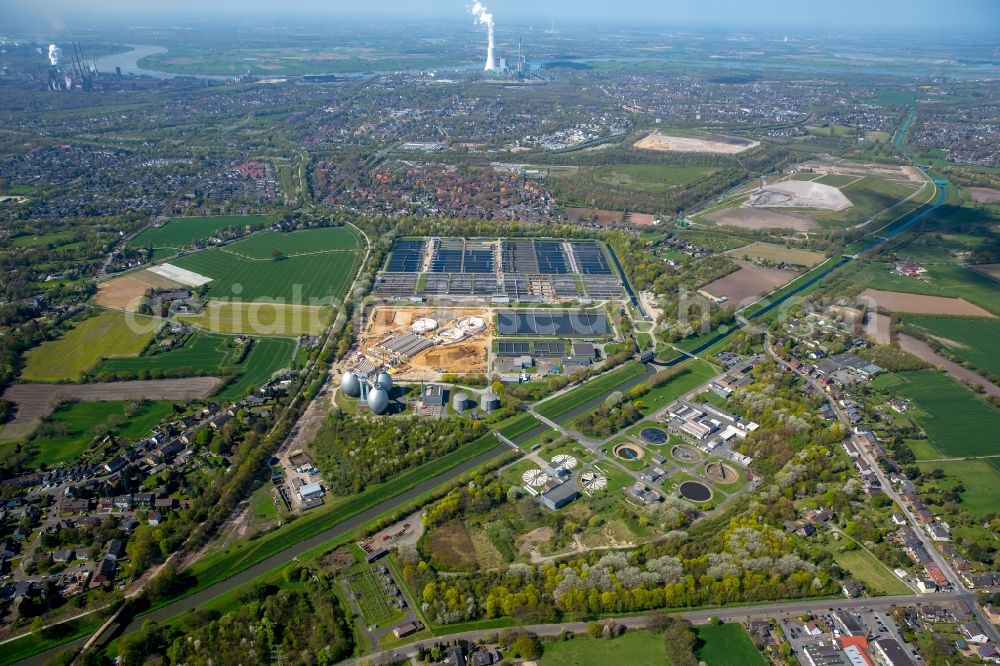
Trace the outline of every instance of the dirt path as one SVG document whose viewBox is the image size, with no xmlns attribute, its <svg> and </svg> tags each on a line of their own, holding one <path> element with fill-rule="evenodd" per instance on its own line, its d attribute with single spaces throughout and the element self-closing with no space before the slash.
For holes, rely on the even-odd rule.
<svg viewBox="0 0 1000 666">
<path fill-rule="evenodd" d="M 946 372 L 959 381 L 966 382 L 982 387 L 988 395 L 1000 397 L 1000 387 L 990 382 L 976 373 L 961 366 L 936 353 L 927 343 L 906 334 L 898 334 L 898 341 L 901 349 L 935 366 L 943 367 Z"/>
</svg>

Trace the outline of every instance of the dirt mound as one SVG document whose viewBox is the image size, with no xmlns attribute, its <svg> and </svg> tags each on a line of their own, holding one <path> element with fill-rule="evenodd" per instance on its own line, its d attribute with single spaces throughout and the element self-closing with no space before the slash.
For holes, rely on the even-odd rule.
<svg viewBox="0 0 1000 666">
<path fill-rule="evenodd" d="M 436 368 L 441 368 L 447 371 L 454 371 L 458 370 L 469 371 L 485 368 L 485 343 L 467 343 L 429 349 L 417 354 L 412 361 L 413 365 Z"/>
<path fill-rule="evenodd" d="M 805 208 L 834 211 L 844 210 L 854 205 L 838 188 L 812 181 L 799 181 L 789 180 L 770 185 L 764 190 L 754 193 L 748 202 L 751 207 L 774 207 Z"/>
<path fill-rule="evenodd" d="M 657 151 L 698 152 L 733 154 L 742 152 L 759 145 L 759 142 L 741 138 L 721 135 L 712 135 L 702 138 L 674 136 L 653 132 L 634 144 L 635 148 Z"/>
</svg>

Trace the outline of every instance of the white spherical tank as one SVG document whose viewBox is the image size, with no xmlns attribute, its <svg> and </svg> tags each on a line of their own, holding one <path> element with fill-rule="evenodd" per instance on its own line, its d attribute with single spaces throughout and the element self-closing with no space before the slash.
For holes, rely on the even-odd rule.
<svg viewBox="0 0 1000 666">
<path fill-rule="evenodd" d="M 360 381 L 357 375 L 352 372 L 346 372 L 343 375 L 340 387 L 344 394 L 350 397 L 355 398 L 359 397 L 361 393 Z"/>
<path fill-rule="evenodd" d="M 378 374 L 376 379 L 376 383 L 381 385 L 387 392 L 391 392 L 393 385 L 393 381 L 391 375 L 387 372 L 383 371 Z"/>
<path fill-rule="evenodd" d="M 370 410 L 376 414 L 381 414 L 385 413 L 389 405 L 389 397 L 387 391 L 381 385 L 377 384 L 368 394 L 367 404 Z"/>
</svg>

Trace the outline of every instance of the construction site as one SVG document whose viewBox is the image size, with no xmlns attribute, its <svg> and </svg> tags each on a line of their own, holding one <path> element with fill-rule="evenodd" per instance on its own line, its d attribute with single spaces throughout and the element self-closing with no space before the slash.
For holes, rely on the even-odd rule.
<svg viewBox="0 0 1000 666">
<path fill-rule="evenodd" d="M 493 334 L 490 327 L 491 315 L 487 309 L 463 308 L 392 307 L 379 306 L 366 313 L 356 350 L 348 360 L 347 367 L 360 374 L 368 374 L 382 368 L 389 369 L 393 377 L 404 380 L 432 380 L 445 373 L 486 373 L 488 356 Z"/>
</svg>

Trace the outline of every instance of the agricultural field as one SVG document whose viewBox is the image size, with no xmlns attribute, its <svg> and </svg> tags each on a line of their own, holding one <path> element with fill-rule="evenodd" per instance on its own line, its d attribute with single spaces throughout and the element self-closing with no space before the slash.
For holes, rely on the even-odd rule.
<svg viewBox="0 0 1000 666">
<path fill-rule="evenodd" d="M 260 338 L 255 340 L 254 344 L 246 358 L 242 363 L 232 368 L 238 372 L 235 380 L 222 388 L 217 397 L 224 399 L 238 399 L 244 397 L 253 388 L 263 384 L 277 371 L 290 365 L 295 342 L 287 338 Z"/>
<path fill-rule="evenodd" d="M 103 362 L 96 371 L 98 375 L 104 373 L 129 372 L 156 377 L 158 373 L 168 372 L 172 374 L 197 375 L 215 375 L 233 373 L 236 377 L 220 391 L 218 397 L 241 397 L 250 387 L 259 385 L 265 381 L 276 371 L 289 364 L 295 343 L 290 338 L 256 338 L 249 352 L 241 363 L 233 364 L 232 360 L 237 351 L 231 344 L 231 337 L 199 332 L 193 335 L 182 348 L 153 355 L 127 359 L 113 359 Z"/>
<path fill-rule="evenodd" d="M 954 298 L 870 289 L 866 289 L 858 297 L 870 301 L 880 308 L 893 312 L 899 312 L 915 314 L 948 315 L 976 317 L 992 317 L 989 312 L 960 298 Z"/>
<path fill-rule="evenodd" d="M 833 552 L 834 561 L 854 578 L 860 580 L 871 594 L 890 595 L 903 595 L 913 592 L 884 565 L 868 552 L 860 549 L 841 552 L 837 551 Z"/>
<path fill-rule="evenodd" d="M 308 304 L 311 299 L 324 300 L 338 299 L 344 294 L 357 267 L 357 254 L 337 254 L 335 260 L 325 253 L 264 260 L 245 259 L 224 249 L 212 248 L 172 260 L 172 264 L 212 279 L 208 286 L 207 297 L 222 299 L 238 298 L 244 301 L 264 299 L 278 299 L 289 303 Z"/>
<path fill-rule="evenodd" d="M 202 313 L 176 316 L 178 320 L 206 331 L 218 333 L 280 336 L 319 335 L 331 318 L 332 308 L 314 306 L 282 304 L 284 303 L 209 301 Z"/>
<path fill-rule="evenodd" d="M 74 381 L 95 367 L 103 359 L 137 356 L 152 338 L 162 322 L 149 317 L 125 314 L 112 311 L 105 311 L 85 320 L 58 339 L 45 342 L 25 354 L 25 366 L 20 378 L 26 381 L 43 382 Z M 137 324 L 136 331 L 130 326 L 130 322 Z"/>
<path fill-rule="evenodd" d="M 974 457 L 997 454 L 993 435 L 1000 430 L 1000 411 L 947 375 L 934 370 L 899 373 L 897 377 L 901 380 L 890 388 L 892 392 L 913 401 L 919 409 L 913 414 L 917 422 L 926 432 L 931 442 L 943 458 Z"/>
<path fill-rule="evenodd" d="M 209 216 L 169 218 L 163 225 L 144 230 L 128 242 L 129 246 L 135 248 L 169 248 L 178 250 L 188 247 L 194 243 L 205 240 L 220 230 L 237 227 L 261 228 L 268 226 L 275 220 L 269 215 L 251 215 L 249 216 Z"/>
<path fill-rule="evenodd" d="M 810 268 L 824 261 L 825 257 L 822 253 L 759 242 L 755 242 L 747 246 L 732 250 L 726 253 L 731 256 L 752 261 L 764 261 L 802 266 Z"/>
<path fill-rule="evenodd" d="M 130 441 L 136 441 L 173 412 L 173 401 L 150 401 L 142 403 L 133 414 L 126 411 L 127 401 L 106 401 L 102 402 L 71 402 L 60 405 L 48 418 L 35 437 L 25 444 L 32 452 L 25 463 L 34 466 L 45 464 L 51 466 L 75 460 L 88 448 L 99 429 L 112 425 L 112 430 Z M 16 444 L 5 444 L 0 449 L 0 458 L 3 451 Z"/>
<path fill-rule="evenodd" d="M 758 298 L 790 282 L 801 274 L 797 271 L 774 268 L 766 268 L 741 260 L 734 260 L 739 269 L 702 287 L 700 291 L 705 292 L 717 298 L 725 298 L 723 306 L 736 308 L 741 307 Z"/>
<path fill-rule="evenodd" d="M 699 661 L 714 666 L 764 666 L 768 663 L 758 651 L 742 625 L 735 623 L 715 625 L 702 625 L 694 627 L 698 642 L 695 647 L 695 655 Z"/>
<path fill-rule="evenodd" d="M 568 641 L 558 641 L 546 644 L 543 656 L 538 662 L 539 666 L 603 666 L 620 662 L 623 655 L 628 655 L 629 666 L 661 666 L 666 663 L 666 654 L 661 635 L 650 631 L 629 631 L 621 636 L 613 639 L 597 639 L 586 636 L 580 636 Z"/>
<path fill-rule="evenodd" d="M 925 265 L 927 272 L 919 278 L 913 278 L 892 273 L 893 264 L 880 262 L 873 262 L 857 266 L 849 275 L 854 284 L 877 290 L 902 292 L 964 299 L 996 315 L 1000 315 L 1000 299 L 997 299 L 997 283 L 986 276 L 962 266 L 954 264 L 933 264 Z"/>
<path fill-rule="evenodd" d="M 997 346 L 997 342 L 1000 338 L 1000 320 L 992 319 L 961 319 L 937 317 L 908 317 L 902 319 L 905 324 L 916 328 L 942 345 L 948 352 L 978 368 L 984 368 L 993 373 L 1000 374 L 1000 350 Z"/>
<path fill-rule="evenodd" d="M 227 245 L 224 250 L 243 257 L 253 259 L 273 259 L 276 251 L 287 257 L 325 252 L 346 251 L 357 251 L 360 247 L 358 236 L 350 228 L 345 226 L 302 230 L 288 233 L 267 231 L 256 234 L 246 239 Z"/>
</svg>

